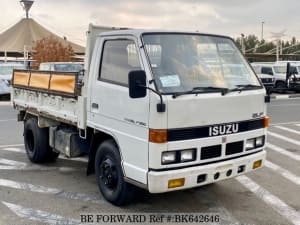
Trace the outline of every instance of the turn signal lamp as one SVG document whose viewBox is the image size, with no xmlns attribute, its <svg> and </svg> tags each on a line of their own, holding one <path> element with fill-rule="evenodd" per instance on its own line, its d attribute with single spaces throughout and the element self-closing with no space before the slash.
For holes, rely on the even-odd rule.
<svg viewBox="0 0 300 225">
<path fill-rule="evenodd" d="M 165 129 L 149 129 L 149 141 L 155 143 L 166 143 L 167 141 L 167 130 Z"/>
<path fill-rule="evenodd" d="M 168 181 L 168 188 L 174 188 L 184 186 L 185 180 L 185 178 L 181 178 L 177 179 L 173 179 Z"/>
<path fill-rule="evenodd" d="M 262 160 L 257 160 L 259 161 L 255 161 L 253 164 L 253 169 L 254 169 L 258 168 L 262 166 Z"/>
<path fill-rule="evenodd" d="M 268 116 L 265 116 L 264 118 L 263 125 L 264 129 L 265 128 L 269 127 L 270 121 Z"/>
</svg>

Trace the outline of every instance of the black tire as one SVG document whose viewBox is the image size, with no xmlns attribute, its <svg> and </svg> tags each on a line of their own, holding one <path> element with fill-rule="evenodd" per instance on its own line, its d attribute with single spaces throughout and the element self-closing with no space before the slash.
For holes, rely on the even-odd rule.
<svg viewBox="0 0 300 225">
<path fill-rule="evenodd" d="M 49 145 L 49 129 L 47 128 L 42 128 L 38 127 L 38 122 L 37 118 L 30 118 L 24 122 L 24 139 L 25 147 L 27 155 L 30 160 L 31 161 L 35 163 L 41 163 L 53 161 L 58 157 L 59 153 L 53 152 L 50 146 Z"/>
<path fill-rule="evenodd" d="M 285 89 L 286 87 L 286 85 L 284 81 L 280 81 L 276 82 L 276 83 L 275 87 L 278 89 Z"/>
<path fill-rule="evenodd" d="M 102 194 L 107 201 L 117 206 L 128 204 L 133 198 L 135 191 L 135 187 L 124 180 L 124 176 L 121 165 L 121 158 L 117 146 L 113 140 L 104 141 L 98 148 L 95 159 L 95 167 L 96 177 L 99 189 Z"/>
</svg>

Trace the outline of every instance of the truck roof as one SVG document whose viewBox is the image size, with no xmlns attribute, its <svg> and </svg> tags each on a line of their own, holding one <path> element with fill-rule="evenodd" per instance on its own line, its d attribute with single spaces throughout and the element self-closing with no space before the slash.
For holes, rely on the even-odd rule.
<svg viewBox="0 0 300 225">
<path fill-rule="evenodd" d="M 96 45 L 96 40 L 98 37 L 113 36 L 121 36 L 128 35 L 136 37 L 139 40 L 142 34 L 151 33 L 157 33 L 168 34 L 172 33 L 183 34 L 188 34 L 205 35 L 232 39 L 231 40 L 233 39 L 227 36 L 209 34 L 197 32 L 193 32 L 181 31 L 173 30 L 145 29 L 135 29 L 129 28 L 111 27 L 99 26 L 91 24 L 89 24 L 89 26 L 87 34 L 87 40 L 85 56 L 85 70 L 88 75 L 88 73 L 94 48 L 95 43 Z M 85 82 L 87 82 L 88 76 L 85 76 Z"/>
<path fill-rule="evenodd" d="M 215 34 L 204 33 L 196 32 L 197 31 L 193 32 L 176 30 L 168 30 L 150 29 L 136 29 L 122 28 L 120 29 L 119 29 L 108 31 L 103 32 L 98 35 L 99 36 L 105 36 L 124 35 L 132 35 L 138 37 L 139 37 L 143 34 L 159 33 L 166 34 L 174 33 L 181 34 L 190 34 L 203 35 L 216 36 L 226 38 L 230 38 L 231 40 L 231 37 L 223 35 Z"/>
</svg>

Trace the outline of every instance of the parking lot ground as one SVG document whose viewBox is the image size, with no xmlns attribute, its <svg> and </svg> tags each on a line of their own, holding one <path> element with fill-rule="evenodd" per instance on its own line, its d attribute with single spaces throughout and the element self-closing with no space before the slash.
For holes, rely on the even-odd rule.
<svg viewBox="0 0 300 225">
<path fill-rule="evenodd" d="M 35 165 L 28 160 L 25 154 L 22 135 L 23 127 L 22 123 L 16 122 L 16 111 L 12 110 L 10 106 L 0 103 L 0 220 L 0 224 L 80 224 L 80 215 L 87 214 L 120 214 L 133 213 L 137 214 L 154 213 L 193 213 L 212 214 L 220 216 L 220 222 L 203 224 L 224 224 L 279 225 L 300 224 L 300 113 L 300 100 L 277 100 L 271 103 L 268 108 L 272 123 L 268 131 L 267 144 L 267 161 L 265 167 L 256 171 L 231 179 L 223 181 L 210 185 L 184 191 L 152 195 L 142 192 L 133 203 L 125 207 L 115 207 L 105 201 L 98 190 L 94 175 L 85 176 L 86 158 L 79 158 L 71 160 L 62 157 L 58 158 L 56 162 L 45 165 Z"/>
</svg>

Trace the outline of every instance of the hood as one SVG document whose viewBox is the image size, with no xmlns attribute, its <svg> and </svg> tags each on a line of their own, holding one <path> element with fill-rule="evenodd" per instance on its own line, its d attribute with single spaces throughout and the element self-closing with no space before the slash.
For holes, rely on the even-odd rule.
<svg viewBox="0 0 300 225">
<path fill-rule="evenodd" d="M 179 96 L 175 99 L 168 95 L 167 107 L 168 119 L 168 129 L 176 128 L 204 126 L 209 125 L 256 119 L 258 114 L 260 117 L 264 116 L 266 112 L 266 108 L 264 100 L 265 94 L 266 94 L 264 88 L 259 90 L 245 90 L 241 92 L 230 92 L 223 96 L 219 93 L 199 94 L 198 95 L 192 94 Z"/>
<path fill-rule="evenodd" d="M 258 74 L 256 75 L 260 78 L 274 78 L 274 76 L 273 75 L 265 74 Z"/>
</svg>

